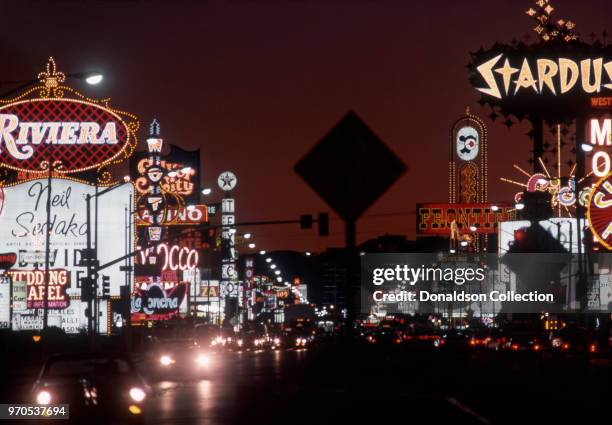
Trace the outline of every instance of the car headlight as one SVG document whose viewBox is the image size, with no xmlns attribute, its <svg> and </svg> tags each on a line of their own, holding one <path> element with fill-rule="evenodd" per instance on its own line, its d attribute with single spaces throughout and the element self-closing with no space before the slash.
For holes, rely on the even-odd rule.
<svg viewBox="0 0 612 425">
<path fill-rule="evenodd" d="M 39 391 L 36 397 L 36 400 L 38 404 L 45 405 L 50 404 L 52 398 L 50 393 L 45 390 Z"/>
<path fill-rule="evenodd" d="M 161 355 L 160 361 L 161 365 L 166 366 L 168 366 L 173 363 L 173 359 L 169 356 L 167 355 L 163 355 L 162 357 Z"/>
<path fill-rule="evenodd" d="M 145 399 L 146 395 L 146 394 L 142 389 L 137 387 L 134 387 L 130 389 L 129 394 L 132 399 L 137 402 L 141 402 Z"/>
<path fill-rule="evenodd" d="M 209 356 L 204 354 L 200 354 L 196 359 L 197 363 L 202 366 L 208 366 L 210 363 L 210 358 Z"/>
</svg>

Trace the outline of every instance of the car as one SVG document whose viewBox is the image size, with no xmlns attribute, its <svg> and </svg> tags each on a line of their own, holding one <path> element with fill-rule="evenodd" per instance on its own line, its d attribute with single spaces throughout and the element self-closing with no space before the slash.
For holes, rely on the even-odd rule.
<svg viewBox="0 0 612 425">
<path fill-rule="evenodd" d="M 584 354 L 589 355 L 598 353 L 598 344 L 589 331 L 585 328 L 573 325 L 569 325 L 552 335 L 551 342 L 551 347 L 554 353 Z"/>
<path fill-rule="evenodd" d="M 153 350 L 153 360 L 157 365 L 157 371 L 159 374 L 176 376 L 179 375 L 189 375 L 200 374 L 209 372 L 213 363 L 213 354 L 209 348 L 200 346 L 194 339 L 180 339 L 178 340 L 171 340 L 159 341 Z"/>
<path fill-rule="evenodd" d="M 123 353 L 101 353 L 69 353 L 50 356 L 44 363 L 37 379 L 33 385 L 30 396 L 32 403 L 37 405 L 68 404 L 70 419 L 77 422 L 81 421 L 110 424 L 115 423 L 143 423 L 145 403 L 151 392 L 150 387 L 137 371 L 129 356 Z"/>
</svg>

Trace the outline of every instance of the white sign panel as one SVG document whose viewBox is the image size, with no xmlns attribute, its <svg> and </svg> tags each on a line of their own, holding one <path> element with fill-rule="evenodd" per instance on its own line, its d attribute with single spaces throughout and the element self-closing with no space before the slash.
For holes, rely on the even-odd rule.
<svg viewBox="0 0 612 425">
<path fill-rule="evenodd" d="M 64 179 L 53 179 L 51 187 L 52 201 L 50 223 L 51 230 L 50 243 L 52 254 L 51 268 L 64 268 L 70 270 L 70 289 L 66 290 L 69 295 L 80 296 L 80 290 L 77 286 L 80 278 L 85 275 L 86 268 L 77 266 L 81 258 L 81 251 L 86 248 L 87 223 L 86 216 L 86 194 L 95 195 L 95 187 Z M 20 260 L 31 255 L 27 253 L 45 252 L 47 183 L 47 179 L 38 179 L 10 187 L 4 188 L 4 206 L 0 214 L 0 252 L 18 252 Z M 126 240 L 125 207 L 129 208 L 130 197 L 133 193 L 133 185 L 128 182 L 99 197 L 97 230 L 98 236 L 98 257 L 101 265 L 125 254 L 123 250 Z M 125 284 L 125 274 L 119 270 L 121 264 L 117 264 L 100 272 L 110 277 L 110 295 L 120 295 L 120 285 Z M 95 240 L 95 198 L 91 199 L 92 220 L 92 245 Z M 31 269 L 35 266 L 25 261 L 14 266 L 19 269 Z"/>
<path fill-rule="evenodd" d="M 50 326 L 60 326 L 67 334 L 76 334 L 85 330 L 87 326 L 87 318 L 85 314 L 87 303 L 72 299 L 70 304 L 67 308 L 60 310 L 48 310 L 48 322 Z M 34 310 L 29 310 L 28 313 L 23 313 L 13 312 L 13 330 L 42 330 L 43 318 L 42 314 L 36 315 Z M 99 330 L 100 334 L 106 334 L 108 330 L 107 326 L 108 322 L 108 315 L 107 300 L 100 300 L 99 313 Z"/>
<path fill-rule="evenodd" d="M 5 276 L 0 276 L 0 329 L 10 329 L 10 279 Z"/>
<path fill-rule="evenodd" d="M 551 234 L 554 238 L 559 240 L 564 247 L 571 253 L 578 253 L 578 243 L 577 218 L 552 218 L 547 220 L 543 220 L 538 223 L 545 230 Z M 507 221 L 499 223 L 499 254 L 502 255 L 508 252 L 514 240 L 515 231 L 529 227 L 531 223 L 525 219 L 518 221 Z M 581 237 L 584 237 L 584 229 L 586 229 L 586 220 L 582 219 L 582 226 Z M 580 248 L 584 253 L 584 244 Z"/>
</svg>

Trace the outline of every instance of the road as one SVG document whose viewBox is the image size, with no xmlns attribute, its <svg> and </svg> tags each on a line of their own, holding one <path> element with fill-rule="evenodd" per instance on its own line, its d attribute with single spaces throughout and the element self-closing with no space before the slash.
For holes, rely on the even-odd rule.
<svg viewBox="0 0 612 425">
<path fill-rule="evenodd" d="M 181 373 L 160 377 L 157 364 L 140 359 L 137 363 L 154 390 L 147 403 L 146 418 L 148 424 L 204 424 L 208 425 L 233 424 L 266 425 L 284 423 L 336 424 L 413 423 L 418 418 L 430 418 L 429 424 L 447 422 L 466 424 L 567 423 L 610 423 L 609 403 L 612 398 L 612 377 L 609 353 L 593 358 L 575 357 L 553 358 L 545 354 L 501 353 L 468 349 L 424 350 L 390 347 L 370 347 L 344 343 L 332 344 L 303 351 L 285 350 L 270 352 L 223 353 L 214 357 L 211 372 L 199 376 L 189 369 Z M 10 367 L 2 383 L 2 399 L 4 403 L 21 401 L 35 378 L 36 368 Z"/>
<path fill-rule="evenodd" d="M 546 356 L 524 356 L 514 353 L 508 355 L 489 352 L 443 353 L 329 348 L 323 350 L 246 353 L 227 353 L 218 359 L 213 372 L 205 376 L 177 376 L 153 380 L 155 395 L 150 399 L 147 419 L 149 424 L 223 424 L 234 423 L 263 424 L 299 422 L 304 423 L 383 423 L 391 420 L 406 423 L 424 415 L 435 422 L 513 424 L 526 421 L 530 423 L 568 423 L 573 421 L 599 423 L 600 414 L 608 414 L 607 406 L 612 394 L 610 364 L 607 359 L 589 360 L 578 358 L 552 359 Z"/>
</svg>

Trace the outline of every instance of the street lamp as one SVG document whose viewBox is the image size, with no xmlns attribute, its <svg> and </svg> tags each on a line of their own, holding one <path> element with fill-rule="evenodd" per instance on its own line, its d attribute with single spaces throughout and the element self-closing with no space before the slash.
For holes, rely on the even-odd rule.
<svg viewBox="0 0 612 425">
<path fill-rule="evenodd" d="M 582 144 L 581 145 L 581 149 L 586 152 L 590 152 L 593 151 L 593 146 L 592 144 L 584 143 Z"/>
<path fill-rule="evenodd" d="M 272 261 L 272 258 L 268 257 L 267 259 L 266 257 L 266 262 L 269 263 L 273 262 Z"/>
<path fill-rule="evenodd" d="M 264 250 L 260 250 L 259 253 L 261 255 L 265 255 L 266 253 L 266 251 Z"/>
<path fill-rule="evenodd" d="M 90 85 L 96 85 L 102 82 L 103 78 L 103 75 L 101 74 L 93 74 L 85 78 L 86 83 Z"/>
<path fill-rule="evenodd" d="M 252 234 L 250 233 L 246 233 L 243 235 L 244 239 L 250 239 L 252 236 Z"/>
<path fill-rule="evenodd" d="M 256 246 L 256 244 L 254 243 L 249 243 L 248 246 L 250 249 L 254 249 Z"/>
<path fill-rule="evenodd" d="M 205 195 L 206 196 L 211 194 L 212 193 L 212 189 L 210 188 L 204 188 L 202 191 L 202 195 Z"/>
</svg>

